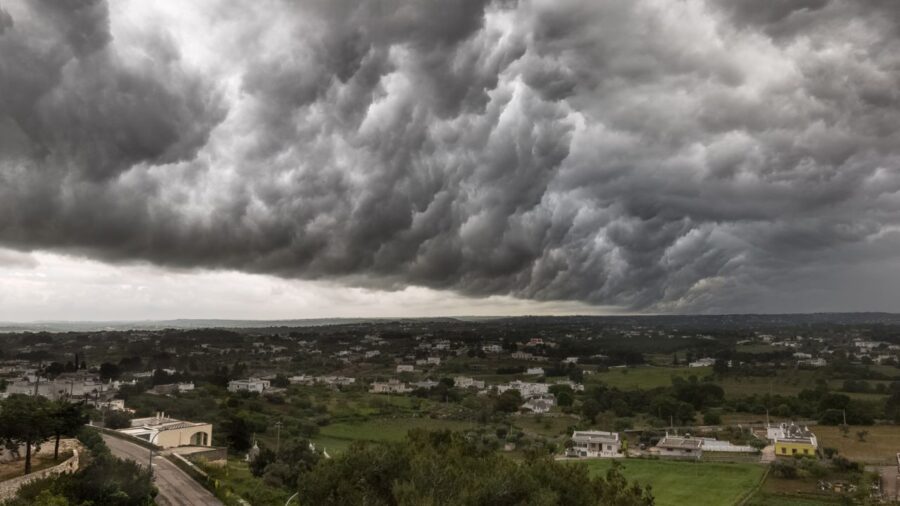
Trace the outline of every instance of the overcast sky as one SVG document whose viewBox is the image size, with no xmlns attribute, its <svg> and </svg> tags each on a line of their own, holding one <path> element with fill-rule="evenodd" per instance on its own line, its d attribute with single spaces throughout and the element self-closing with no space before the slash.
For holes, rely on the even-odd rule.
<svg viewBox="0 0 900 506">
<path fill-rule="evenodd" d="M 231 0 L 0 0 L 0 319 L 273 318 L 344 316 L 637 312 L 900 311 L 900 1 L 891 0 L 320 0 L 235 2 Z"/>
</svg>

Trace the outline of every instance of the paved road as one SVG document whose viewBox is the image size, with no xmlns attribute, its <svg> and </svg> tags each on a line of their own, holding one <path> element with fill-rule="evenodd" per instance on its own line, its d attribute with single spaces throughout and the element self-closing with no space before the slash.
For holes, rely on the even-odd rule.
<svg viewBox="0 0 900 506">
<path fill-rule="evenodd" d="M 161 505 L 172 506 L 222 506 L 221 502 L 184 472 L 163 457 L 153 456 L 153 466 L 155 477 L 155 483 L 159 491 L 156 502 Z M 101 435 L 115 457 L 133 460 L 144 466 L 148 464 L 149 450 L 135 444 L 113 437 Z"/>
</svg>

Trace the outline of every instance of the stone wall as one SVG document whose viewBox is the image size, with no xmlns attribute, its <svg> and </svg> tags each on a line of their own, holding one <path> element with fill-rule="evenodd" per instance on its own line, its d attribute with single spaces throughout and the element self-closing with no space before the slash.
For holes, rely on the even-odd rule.
<svg viewBox="0 0 900 506">
<path fill-rule="evenodd" d="M 5 501 L 13 498 L 20 488 L 26 484 L 36 480 L 64 473 L 71 473 L 77 471 L 79 466 L 79 456 L 77 448 L 73 448 L 73 454 L 70 458 L 55 466 L 23 476 L 0 482 L 0 501 Z"/>
</svg>

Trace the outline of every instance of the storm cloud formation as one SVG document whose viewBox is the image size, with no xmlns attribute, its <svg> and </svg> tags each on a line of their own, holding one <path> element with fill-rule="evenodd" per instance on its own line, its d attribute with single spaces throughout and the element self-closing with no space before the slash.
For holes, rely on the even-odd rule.
<svg viewBox="0 0 900 506">
<path fill-rule="evenodd" d="M 574 300 L 656 311 L 724 311 L 842 265 L 897 257 L 900 199 L 900 3 L 893 0 L 629 0 L 351 0 L 155 2 L 113 2 L 94 0 L 0 0 L 0 244 L 22 250 L 45 249 L 77 252 L 108 261 L 147 260 L 164 266 L 221 268 L 390 289 L 414 284 L 472 295 L 506 294 L 538 300 Z"/>
</svg>

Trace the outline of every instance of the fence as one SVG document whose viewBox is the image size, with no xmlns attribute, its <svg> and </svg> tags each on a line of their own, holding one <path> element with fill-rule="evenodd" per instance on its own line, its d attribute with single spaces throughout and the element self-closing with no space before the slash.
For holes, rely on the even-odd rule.
<svg viewBox="0 0 900 506">
<path fill-rule="evenodd" d="M 77 471 L 79 466 L 79 457 L 77 449 L 73 449 L 73 455 L 68 459 L 53 467 L 1 482 L 0 483 L 0 501 L 5 501 L 13 498 L 21 487 L 33 481 L 64 473 L 71 473 Z"/>
</svg>

